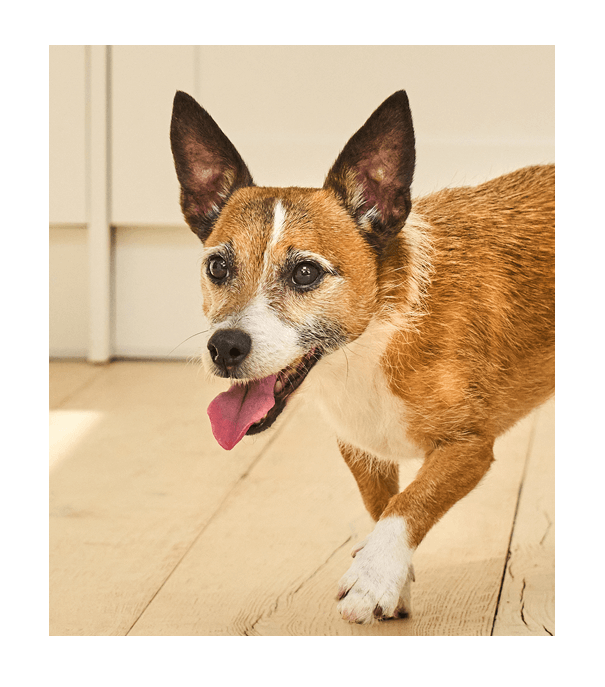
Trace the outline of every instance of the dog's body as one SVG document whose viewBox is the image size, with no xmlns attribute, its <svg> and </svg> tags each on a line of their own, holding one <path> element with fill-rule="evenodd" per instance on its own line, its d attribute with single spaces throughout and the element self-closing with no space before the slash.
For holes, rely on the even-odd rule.
<svg viewBox="0 0 605 687">
<path fill-rule="evenodd" d="M 411 203 L 410 189 L 415 158 L 412 122 L 405 92 L 390 97 L 351 139 L 329 173 L 323 189 L 258 188 L 235 149 L 206 112 L 186 94 L 176 94 L 171 135 L 185 219 L 204 244 L 203 305 L 210 322 L 206 362 L 213 373 L 236 380 L 230 390 L 211 403 L 209 413 L 217 440 L 226 448 L 272 425 L 301 382 L 335 428 L 341 452 L 357 481 L 365 504 L 378 525 L 354 551 L 353 565 L 341 581 L 338 606 L 344 618 L 361 623 L 410 613 L 411 556 L 433 523 L 480 482 L 492 463 L 494 439 L 554 393 L 554 166 L 529 167 L 474 187 L 445 190 Z M 417 456 L 425 460 L 414 481 L 399 494 L 396 461 Z"/>
</svg>

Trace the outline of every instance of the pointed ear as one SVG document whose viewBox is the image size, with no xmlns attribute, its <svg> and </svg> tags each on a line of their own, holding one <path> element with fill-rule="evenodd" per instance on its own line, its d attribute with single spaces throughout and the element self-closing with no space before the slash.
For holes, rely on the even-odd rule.
<svg viewBox="0 0 605 687">
<path fill-rule="evenodd" d="M 170 138 L 177 175 L 181 188 L 181 206 L 186 222 L 203 242 L 211 232 L 215 221 L 227 200 L 236 189 L 254 184 L 247 167 L 233 145 L 206 111 L 190 96 L 180 91 L 175 94 L 172 116 Z"/>
<path fill-rule="evenodd" d="M 398 91 L 387 99 L 370 117 L 361 129 L 354 134 L 337 159 L 327 176 L 324 187 L 333 191 L 355 220 L 374 249 L 379 253 L 401 229 L 411 210 L 410 188 L 412 183 L 415 161 L 415 143 L 412 119 L 406 91 Z"/>
</svg>

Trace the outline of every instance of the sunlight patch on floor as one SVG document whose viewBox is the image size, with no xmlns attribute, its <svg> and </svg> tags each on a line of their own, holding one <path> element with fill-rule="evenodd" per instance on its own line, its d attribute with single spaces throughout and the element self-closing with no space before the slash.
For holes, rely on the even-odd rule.
<svg viewBox="0 0 605 687">
<path fill-rule="evenodd" d="M 97 411 L 71 410 L 51 410 L 50 414 L 49 431 L 49 469 L 51 470 L 60 462 L 71 453 L 87 432 L 97 425 L 104 414 Z"/>
</svg>

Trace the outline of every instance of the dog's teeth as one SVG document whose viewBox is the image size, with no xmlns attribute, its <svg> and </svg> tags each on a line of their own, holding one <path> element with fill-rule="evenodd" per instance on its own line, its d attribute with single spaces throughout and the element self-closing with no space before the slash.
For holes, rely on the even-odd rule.
<svg viewBox="0 0 605 687">
<path fill-rule="evenodd" d="M 274 391 L 276 393 L 280 393 L 283 388 L 283 383 L 279 380 L 277 380 L 275 384 Z"/>
</svg>

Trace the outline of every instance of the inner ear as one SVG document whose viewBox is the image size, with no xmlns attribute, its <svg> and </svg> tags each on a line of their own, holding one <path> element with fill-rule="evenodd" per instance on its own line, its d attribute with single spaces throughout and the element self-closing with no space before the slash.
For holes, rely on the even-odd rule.
<svg viewBox="0 0 605 687">
<path fill-rule="evenodd" d="M 387 244 L 401 229 L 411 209 L 411 191 L 415 162 L 415 143 L 412 119 L 407 96 L 404 91 L 399 91 L 386 100 L 371 116 L 361 129 L 354 134 L 346 145 L 327 175 L 324 187 L 333 190 L 377 250 Z"/>
<path fill-rule="evenodd" d="M 411 179 L 407 179 L 407 166 L 402 159 L 401 142 L 400 137 L 393 132 L 382 136 L 379 146 L 375 149 L 371 150 L 367 156 L 363 156 L 351 167 L 359 186 L 361 186 L 362 204 L 356 211 L 358 215 L 366 213 L 374 207 L 378 215 L 384 222 L 405 220 L 402 214 L 406 211 L 405 202 L 405 194 L 410 191 Z"/>
<path fill-rule="evenodd" d="M 181 187 L 181 205 L 185 220 L 202 241 L 206 240 L 222 208 L 234 191 L 240 188 L 253 185 L 252 177 L 246 165 L 231 142 L 208 113 L 190 96 L 182 92 L 177 92 L 174 99 L 170 138 L 177 176 Z"/>
</svg>

